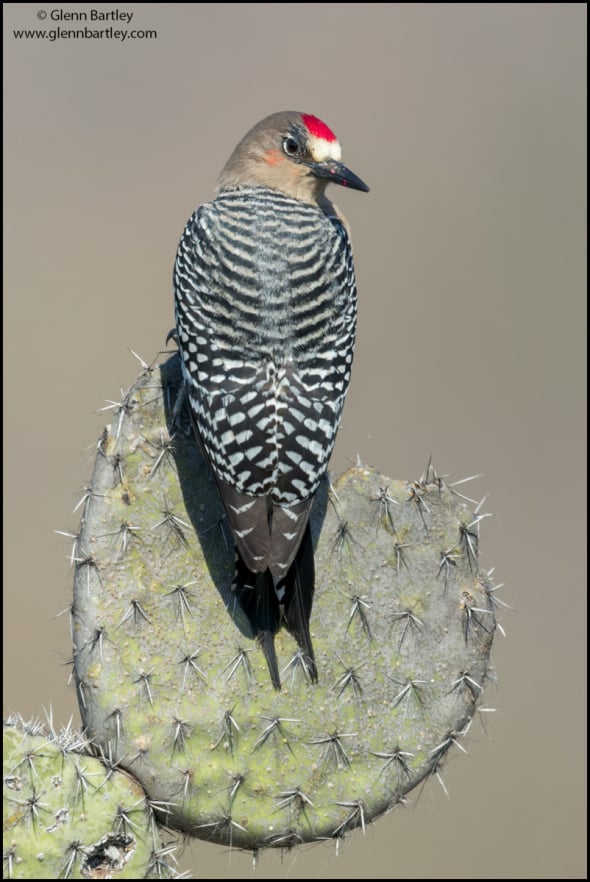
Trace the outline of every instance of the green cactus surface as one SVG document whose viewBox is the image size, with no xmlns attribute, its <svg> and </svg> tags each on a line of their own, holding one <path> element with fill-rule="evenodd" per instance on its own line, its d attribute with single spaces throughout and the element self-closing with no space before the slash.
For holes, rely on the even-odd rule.
<svg viewBox="0 0 590 882">
<path fill-rule="evenodd" d="M 311 518 L 316 564 L 316 594 L 310 623 L 320 682 L 314 686 L 293 637 L 283 629 L 275 640 L 283 690 L 273 690 L 264 658 L 231 591 L 235 553 L 212 476 L 190 431 L 177 355 L 160 364 L 146 368 L 115 409 L 99 443 L 91 484 L 84 491 L 81 526 L 74 543 L 75 591 L 72 614 L 76 684 L 85 730 L 92 742 L 137 778 L 153 802 L 166 807 L 165 824 L 195 837 L 254 850 L 340 837 L 398 805 L 419 782 L 438 773 L 450 749 L 461 744 L 490 675 L 490 651 L 496 626 L 493 584 L 479 562 L 479 508 L 440 479 L 430 464 L 421 479 L 411 483 L 395 482 L 360 464 L 318 491 Z"/>
<path fill-rule="evenodd" d="M 3 737 L 3 776 L 4 878 L 16 879 L 109 878 L 115 879 L 172 878 L 167 849 L 163 849 L 153 811 L 140 784 L 127 774 L 89 754 L 89 742 L 69 728 L 59 733 L 48 731 L 37 722 L 24 723 L 20 718 L 14 717 L 5 722 Z"/>
</svg>

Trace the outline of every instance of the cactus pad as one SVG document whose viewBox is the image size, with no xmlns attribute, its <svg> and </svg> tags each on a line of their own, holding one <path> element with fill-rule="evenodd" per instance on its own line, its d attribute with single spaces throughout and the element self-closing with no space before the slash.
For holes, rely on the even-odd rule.
<svg viewBox="0 0 590 882">
<path fill-rule="evenodd" d="M 496 619 L 491 579 L 480 567 L 478 551 L 480 513 L 429 467 L 420 480 L 408 484 L 384 478 L 371 467 L 356 466 L 318 492 L 311 519 L 316 565 L 316 592 L 310 625 L 318 664 L 319 684 L 311 685 L 305 663 L 293 638 L 283 629 L 275 639 L 283 690 L 273 690 L 263 656 L 230 589 L 234 563 L 233 548 L 213 478 L 191 433 L 181 395 L 181 375 L 177 355 L 160 365 L 146 368 L 119 404 L 99 443 L 92 481 L 84 494 L 81 526 L 75 540 L 74 657 L 79 703 L 88 736 L 139 780 L 152 800 L 166 806 L 165 822 L 189 835 L 243 848 L 288 847 L 301 842 L 340 837 L 397 805 L 421 780 L 438 773 L 449 750 L 460 742 L 478 705 L 488 673 Z"/>
</svg>

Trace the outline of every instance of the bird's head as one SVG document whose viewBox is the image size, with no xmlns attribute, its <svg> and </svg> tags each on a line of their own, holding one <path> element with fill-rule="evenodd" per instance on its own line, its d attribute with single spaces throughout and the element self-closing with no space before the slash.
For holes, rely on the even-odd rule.
<svg viewBox="0 0 590 882">
<path fill-rule="evenodd" d="M 294 198 L 326 207 L 325 190 L 328 183 L 334 183 L 346 187 L 367 192 L 370 188 L 341 162 L 341 149 L 339 141 L 329 127 L 314 115 L 292 111 L 277 113 L 265 118 L 251 129 L 238 144 L 224 168 L 219 179 L 219 191 L 250 185 L 267 187 L 278 190 Z"/>
</svg>

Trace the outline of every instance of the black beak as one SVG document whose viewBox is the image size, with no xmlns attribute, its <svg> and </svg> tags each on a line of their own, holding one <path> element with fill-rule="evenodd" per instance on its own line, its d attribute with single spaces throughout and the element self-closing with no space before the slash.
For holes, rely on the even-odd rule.
<svg viewBox="0 0 590 882">
<path fill-rule="evenodd" d="M 322 162 L 312 162 L 308 164 L 311 171 L 317 177 L 342 186 L 358 190 L 365 192 L 369 192 L 369 187 L 357 176 L 345 166 L 341 163 L 334 160 L 329 160 Z"/>
</svg>

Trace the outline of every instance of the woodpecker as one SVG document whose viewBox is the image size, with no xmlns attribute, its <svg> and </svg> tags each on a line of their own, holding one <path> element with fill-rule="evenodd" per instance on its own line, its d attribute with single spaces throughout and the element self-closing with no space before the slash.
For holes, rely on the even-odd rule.
<svg viewBox="0 0 590 882">
<path fill-rule="evenodd" d="M 240 141 L 221 172 L 215 198 L 199 207 L 188 221 L 178 248 L 174 272 L 176 334 L 193 429 L 213 472 L 235 544 L 236 565 L 232 588 L 264 653 L 274 689 L 282 688 L 273 638 L 283 624 L 296 640 L 310 682 L 317 682 L 317 669 L 309 626 L 315 587 L 313 549 L 309 521 L 310 509 L 333 448 L 350 379 L 356 328 L 356 286 L 351 245 L 346 220 L 325 194 L 329 182 L 367 193 L 368 185 L 341 163 L 341 146 L 331 129 L 316 116 L 289 110 L 273 114 L 255 125 Z"/>
</svg>

